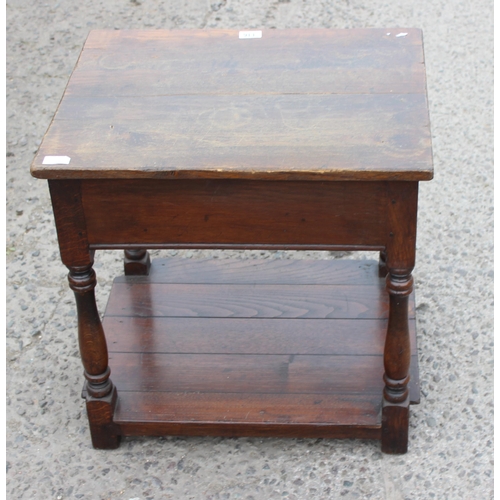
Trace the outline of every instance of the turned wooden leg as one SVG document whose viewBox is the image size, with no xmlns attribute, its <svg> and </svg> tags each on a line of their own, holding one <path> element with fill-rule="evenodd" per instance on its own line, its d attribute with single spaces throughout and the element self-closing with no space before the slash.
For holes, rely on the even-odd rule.
<svg viewBox="0 0 500 500">
<path fill-rule="evenodd" d="M 387 275 L 387 264 L 386 262 L 387 256 L 385 251 L 381 251 L 379 255 L 379 277 L 386 277 Z"/>
<path fill-rule="evenodd" d="M 125 275 L 148 275 L 149 273 L 151 263 L 150 262 L 150 257 L 148 251 L 144 249 L 137 249 L 135 250 L 125 250 L 124 269 Z"/>
<path fill-rule="evenodd" d="M 382 425 L 382 451 L 391 454 L 402 454 L 407 452 L 408 442 L 409 414 L 409 394 L 408 383 L 410 378 L 409 371 L 411 357 L 408 318 L 408 298 L 412 291 L 413 285 L 413 279 L 409 270 L 399 271 L 389 270 L 386 280 L 390 301 L 389 320 L 384 352 L 384 367 L 385 371 L 384 378 L 385 386 L 383 394 Z"/>
<path fill-rule="evenodd" d="M 78 318 L 78 337 L 86 384 L 84 391 L 93 447 L 109 449 L 118 447 L 120 438 L 113 425 L 113 414 L 117 398 L 116 390 L 109 377 L 108 355 L 105 337 L 96 305 L 94 291 L 96 279 L 93 267 L 93 252 L 89 247 L 84 209 L 82 203 L 81 180 L 50 180 L 49 184 L 62 262 L 69 268 L 69 284 L 75 295 Z"/>
<path fill-rule="evenodd" d="M 96 283 L 96 275 L 91 265 L 84 267 L 70 267 L 69 280 L 70 287 L 74 291 L 78 316 L 78 335 L 80 351 L 86 380 L 86 404 L 93 446 L 102 449 L 112 449 L 119 447 L 120 437 L 116 432 L 113 425 L 113 414 L 117 397 L 116 389 L 111 382 L 106 341 L 96 304 L 94 290 Z"/>
</svg>

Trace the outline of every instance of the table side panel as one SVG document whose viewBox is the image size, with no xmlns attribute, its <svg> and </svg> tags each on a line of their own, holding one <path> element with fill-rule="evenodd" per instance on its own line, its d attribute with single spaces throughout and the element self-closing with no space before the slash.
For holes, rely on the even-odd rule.
<svg viewBox="0 0 500 500">
<path fill-rule="evenodd" d="M 339 394 L 323 394 L 319 397 L 315 394 L 297 394 L 207 393 L 143 392 L 130 392 L 122 391 L 115 421 L 126 420 L 133 422 L 165 420 L 178 423 L 191 422 L 235 423 L 274 424 L 290 424 L 357 425 L 377 425 L 381 399 L 379 395 Z M 233 410 L 225 415 L 221 417 L 221 407 Z"/>
<path fill-rule="evenodd" d="M 380 397 L 374 393 L 360 397 L 356 395 L 291 395 L 269 394 L 226 394 L 192 395 L 188 393 L 157 393 L 123 392 L 116 409 L 114 421 L 122 436 L 142 436 L 186 435 L 195 436 L 330 438 L 351 438 L 380 439 Z"/>
<path fill-rule="evenodd" d="M 317 245 L 384 246 L 386 238 L 386 203 L 387 191 L 384 183 L 359 182 L 276 182 L 229 180 L 198 180 L 194 181 L 176 180 L 83 180 L 82 194 L 89 244 L 96 247 L 123 245 L 159 245 L 167 248 L 171 245 L 249 245 L 262 244 L 313 247 Z"/>
</svg>

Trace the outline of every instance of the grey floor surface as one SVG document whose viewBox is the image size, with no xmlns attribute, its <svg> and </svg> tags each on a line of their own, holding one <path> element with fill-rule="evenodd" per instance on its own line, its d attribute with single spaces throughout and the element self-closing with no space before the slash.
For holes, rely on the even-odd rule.
<svg viewBox="0 0 500 500">
<path fill-rule="evenodd" d="M 493 94 L 493 1 L 399 0 L 280 1 L 218 0 L 88 0 L 82 3 L 69 0 L 7 0 L 7 480 L 7 494 L 9 499 L 339 499 L 489 499 L 493 497 Z M 95 451 L 91 446 L 83 400 L 79 397 L 83 379 L 76 338 L 76 320 L 73 300 L 59 256 L 47 184 L 29 177 L 29 165 L 54 112 L 89 29 L 97 28 L 261 28 L 315 27 L 338 28 L 365 27 L 421 27 L 424 34 L 435 166 L 435 180 L 421 185 L 417 264 L 414 272 L 418 307 L 418 336 L 422 391 L 421 405 L 412 407 L 409 454 L 397 457 L 381 455 L 378 442 L 351 440 L 178 438 L 127 438 L 117 451 Z M 121 273 L 121 253 L 108 251 L 96 254 L 98 305 L 103 310 L 113 277 Z M 177 253 L 188 258 L 217 254 L 218 258 L 339 258 L 326 253 L 246 252 L 188 252 Z"/>
</svg>

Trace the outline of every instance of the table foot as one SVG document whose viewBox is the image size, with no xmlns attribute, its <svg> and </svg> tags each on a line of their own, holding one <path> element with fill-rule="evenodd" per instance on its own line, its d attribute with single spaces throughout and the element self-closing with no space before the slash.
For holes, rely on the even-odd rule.
<svg viewBox="0 0 500 500">
<path fill-rule="evenodd" d="M 125 250 L 124 254 L 124 271 L 125 275 L 149 275 L 150 265 L 151 265 L 150 258 L 148 251 L 144 249 L 137 249 L 135 250 Z"/>
<path fill-rule="evenodd" d="M 409 413 L 409 397 L 404 402 L 397 404 L 393 404 L 383 401 L 382 416 L 381 451 L 388 454 L 406 454 L 408 447 Z"/>
<path fill-rule="evenodd" d="M 107 396 L 100 398 L 91 397 L 87 392 L 86 401 L 86 405 L 90 428 L 92 443 L 94 448 L 99 449 L 115 449 L 119 447 L 121 437 L 117 432 L 113 423 L 113 416 L 117 398 L 117 392 L 114 386 L 111 391 Z"/>
</svg>

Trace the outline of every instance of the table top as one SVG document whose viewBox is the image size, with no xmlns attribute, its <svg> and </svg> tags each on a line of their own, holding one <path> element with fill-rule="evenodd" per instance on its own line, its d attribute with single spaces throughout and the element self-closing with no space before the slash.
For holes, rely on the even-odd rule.
<svg viewBox="0 0 500 500">
<path fill-rule="evenodd" d="M 293 180 L 430 180 L 433 175 L 431 142 L 422 36 L 420 29 L 387 28 L 337 30 L 317 29 L 262 30 L 253 32 L 232 30 L 97 30 L 90 33 L 55 115 L 31 167 L 32 176 L 49 179 L 121 178 L 230 178 Z"/>
</svg>

